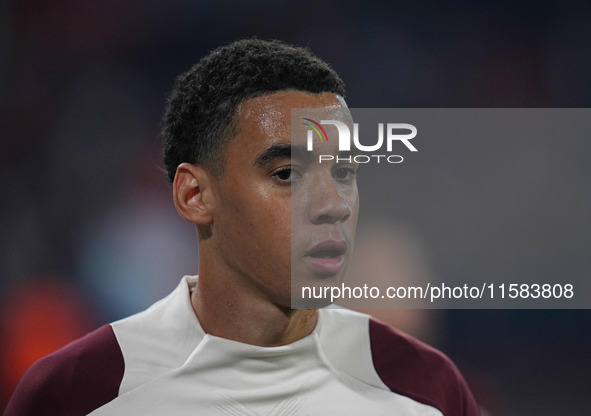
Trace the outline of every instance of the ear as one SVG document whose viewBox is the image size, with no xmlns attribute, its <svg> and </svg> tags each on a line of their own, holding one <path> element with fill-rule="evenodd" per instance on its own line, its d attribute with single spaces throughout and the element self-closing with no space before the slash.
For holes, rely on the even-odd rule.
<svg viewBox="0 0 591 416">
<path fill-rule="evenodd" d="M 173 196 L 175 206 L 178 212 L 184 219 L 197 225 L 207 225 L 211 224 L 212 220 L 213 197 L 212 192 L 210 175 L 201 167 L 193 165 L 189 163 L 183 163 L 178 166 L 173 183 Z"/>
</svg>

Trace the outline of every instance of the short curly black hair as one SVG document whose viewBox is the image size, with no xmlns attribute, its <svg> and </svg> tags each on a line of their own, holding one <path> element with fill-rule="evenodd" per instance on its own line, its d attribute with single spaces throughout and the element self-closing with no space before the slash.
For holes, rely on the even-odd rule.
<svg viewBox="0 0 591 416">
<path fill-rule="evenodd" d="M 299 90 L 316 94 L 327 92 L 345 96 L 344 82 L 331 67 L 307 49 L 286 44 L 276 40 L 268 41 L 255 38 L 240 40 L 219 48 L 207 55 L 189 70 L 178 77 L 168 99 L 163 121 L 162 133 L 165 140 L 164 157 L 168 178 L 172 182 L 179 164 L 186 162 L 202 165 L 218 177 L 223 174 L 226 147 L 233 135 L 233 117 L 239 104 L 248 99 L 268 93 L 285 90 Z"/>
</svg>

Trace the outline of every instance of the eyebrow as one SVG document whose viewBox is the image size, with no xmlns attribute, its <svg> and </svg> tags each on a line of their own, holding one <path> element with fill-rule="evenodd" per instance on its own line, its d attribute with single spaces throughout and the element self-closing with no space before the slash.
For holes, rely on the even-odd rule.
<svg viewBox="0 0 591 416">
<path fill-rule="evenodd" d="M 305 160 L 312 158 L 312 152 L 306 151 L 304 146 L 293 145 L 289 144 L 274 144 L 266 149 L 258 155 L 253 164 L 258 167 L 264 167 L 279 159 L 294 158 Z"/>
</svg>

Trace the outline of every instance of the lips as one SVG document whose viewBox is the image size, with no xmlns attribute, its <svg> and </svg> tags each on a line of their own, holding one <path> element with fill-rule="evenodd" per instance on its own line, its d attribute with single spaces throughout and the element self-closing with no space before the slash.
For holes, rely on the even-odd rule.
<svg viewBox="0 0 591 416">
<path fill-rule="evenodd" d="M 305 254 L 304 258 L 307 264 L 317 273 L 323 275 L 332 275 L 338 273 L 343 267 L 348 246 L 346 242 L 341 240 L 328 240 L 315 245 L 309 250 Z"/>
</svg>

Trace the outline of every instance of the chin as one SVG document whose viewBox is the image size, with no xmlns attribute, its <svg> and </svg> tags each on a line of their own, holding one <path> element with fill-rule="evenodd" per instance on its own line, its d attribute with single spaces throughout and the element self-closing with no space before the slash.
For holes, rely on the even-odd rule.
<svg viewBox="0 0 591 416">
<path fill-rule="evenodd" d="M 292 294 L 291 299 L 291 307 L 295 309 L 320 309 L 328 306 L 337 301 L 338 299 L 333 300 L 331 296 L 331 288 L 340 286 L 343 281 L 343 276 L 340 273 L 332 275 L 310 276 L 293 281 L 291 289 Z"/>
</svg>

